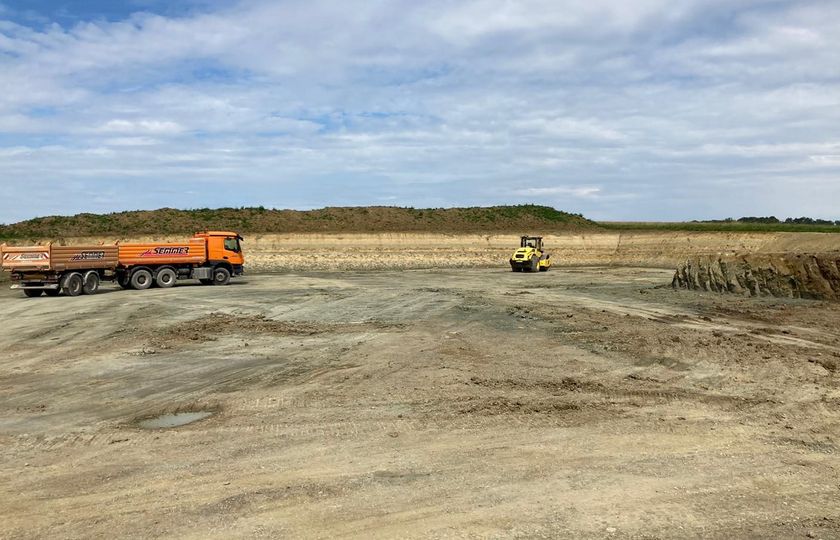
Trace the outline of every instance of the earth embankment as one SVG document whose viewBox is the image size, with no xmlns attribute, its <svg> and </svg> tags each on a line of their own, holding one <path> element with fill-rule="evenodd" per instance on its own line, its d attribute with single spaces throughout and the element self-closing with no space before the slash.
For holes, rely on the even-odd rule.
<svg viewBox="0 0 840 540">
<path fill-rule="evenodd" d="M 292 233 L 283 234 L 244 233 L 247 265 L 251 271 L 322 270 L 357 270 L 429 268 L 488 267 L 503 265 L 519 242 L 517 234 L 486 234 L 381 233 L 377 234 L 345 233 L 316 234 Z M 562 233 L 545 235 L 545 244 L 555 266 L 605 265 L 674 268 L 693 257 L 721 257 L 745 254 L 771 254 L 840 253 L 840 235 L 825 233 L 739 233 L 670 231 L 646 232 L 617 231 L 612 232 Z M 60 241 L 67 243 L 97 242 L 124 242 L 183 239 L 185 235 L 163 235 L 159 236 L 65 238 Z M 522 231 L 529 234 L 539 234 L 539 231 Z"/>
<path fill-rule="evenodd" d="M 840 253 L 829 254 L 788 254 L 774 255 L 758 254 L 724 257 L 695 257 L 677 267 L 672 283 L 673 288 L 679 288 L 756 296 L 767 296 L 829 300 L 840 300 Z"/>
</svg>

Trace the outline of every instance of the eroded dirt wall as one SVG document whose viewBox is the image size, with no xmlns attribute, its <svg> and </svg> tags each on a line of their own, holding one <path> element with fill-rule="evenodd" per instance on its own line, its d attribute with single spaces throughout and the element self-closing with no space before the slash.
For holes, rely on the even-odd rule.
<svg viewBox="0 0 840 540">
<path fill-rule="evenodd" d="M 518 235 L 455 235 L 404 233 L 372 234 L 278 234 L 244 233 L 247 265 L 253 271 L 356 269 L 393 269 L 449 267 L 475 267 L 504 265 L 519 242 Z M 708 233 L 686 232 L 602 232 L 582 234 L 578 233 L 545 235 L 545 244 L 556 266 L 589 265 L 617 265 L 674 268 L 693 256 L 728 256 L 747 253 L 807 253 L 840 251 L 840 234 L 814 233 Z M 124 242 L 183 239 L 177 236 L 119 238 Z M 66 238 L 62 242 L 113 242 L 118 238 Z M 539 234 L 539 231 L 523 231 L 523 234 Z"/>
<path fill-rule="evenodd" d="M 772 255 L 757 254 L 726 257 L 696 257 L 686 261 L 677 268 L 672 283 L 672 287 L 756 296 L 767 296 L 832 300 L 840 300 L 840 252 L 825 254 L 794 254 Z"/>
</svg>

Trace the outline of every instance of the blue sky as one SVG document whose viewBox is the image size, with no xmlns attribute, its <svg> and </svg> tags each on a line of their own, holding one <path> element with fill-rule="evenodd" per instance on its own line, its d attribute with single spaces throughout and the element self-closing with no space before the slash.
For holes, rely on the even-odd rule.
<svg viewBox="0 0 840 540">
<path fill-rule="evenodd" d="M 482 0 L 378 1 L 226 0 L 162 1 L 0 0 L 0 222 L 12 222 L 39 215 L 165 207 L 263 206 L 281 208 L 363 205 L 440 206 L 542 203 L 597 219 L 630 220 L 677 220 L 749 215 L 840 217 L 840 3 L 823 1 L 667 0 Z"/>
</svg>

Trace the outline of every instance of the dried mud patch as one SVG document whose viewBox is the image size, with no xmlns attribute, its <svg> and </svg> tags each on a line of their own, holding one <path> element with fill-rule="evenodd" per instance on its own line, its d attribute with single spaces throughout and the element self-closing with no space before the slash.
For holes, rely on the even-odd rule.
<svg viewBox="0 0 840 540">
<path fill-rule="evenodd" d="M 317 501 L 338 497 L 346 494 L 349 490 L 346 484 L 342 484 L 330 482 L 306 482 L 302 483 L 291 483 L 283 487 L 272 487 L 266 486 L 261 488 L 238 493 L 205 503 L 189 513 L 195 516 L 216 516 L 221 513 L 237 513 L 251 511 L 255 508 L 261 508 L 267 504 L 278 504 L 296 500 Z"/>
<path fill-rule="evenodd" d="M 403 325 L 372 321 L 356 323 L 320 323 L 304 321 L 286 321 L 270 319 L 263 315 L 236 315 L 214 312 L 206 316 L 174 325 L 152 337 L 150 341 L 151 346 L 164 347 L 175 343 L 215 341 L 218 336 L 229 335 L 305 336 L 333 333 L 352 333 L 389 330 L 402 328 Z"/>
<path fill-rule="evenodd" d="M 778 437 L 771 440 L 777 443 L 804 449 L 811 452 L 829 455 L 837 455 L 840 451 L 837 445 L 831 440 L 826 440 L 820 441 L 810 437 L 806 439 L 802 438 L 784 437 Z"/>
<path fill-rule="evenodd" d="M 774 370 L 763 375 L 772 379 L 788 379 L 795 371 L 797 378 L 808 377 L 807 362 L 818 363 L 830 375 L 840 370 L 840 337 L 835 326 L 840 306 L 826 302 L 728 297 L 715 295 L 701 299 L 691 306 L 689 313 L 666 316 L 636 316 L 583 307 L 571 312 L 551 307 L 534 306 L 527 314 L 553 326 L 552 332 L 558 339 L 643 371 L 640 375 L 662 379 L 703 377 L 728 376 L 731 370 L 739 371 L 748 366 L 758 366 L 765 371 L 770 365 L 783 366 L 791 370 Z M 744 390 L 727 385 L 733 394 Z M 771 381 L 762 380 L 763 387 Z"/>
<path fill-rule="evenodd" d="M 581 410 L 580 404 L 559 400 L 534 400 L 522 398 L 518 399 L 501 397 L 479 398 L 469 398 L 458 407 L 459 414 L 474 414 L 491 416 L 509 414 L 541 414 L 548 415 Z"/>
<path fill-rule="evenodd" d="M 490 388 L 519 389 L 526 390 L 540 390 L 554 394 L 574 392 L 604 392 L 605 388 L 602 384 L 593 382 L 584 381 L 570 377 L 565 377 L 556 381 L 544 380 L 540 381 L 505 379 L 488 379 L 476 377 L 471 377 L 470 382 L 474 385 Z"/>
<path fill-rule="evenodd" d="M 498 390 L 516 391 L 517 395 L 505 400 L 513 402 L 510 411 L 518 406 L 525 412 L 539 412 L 528 403 L 520 403 L 519 391 L 524 394 L 538 392 L 555 397 L 563 395 L 567 397 L 576 396 L 576 401 L 572 404 L 575 408 L 586 407 L 613 407 L 619 405 L 627 405 L 635 407 L 654 406 L 677 401 L 692 403 L 700 403 L 726 409 L 747 409 L 774 402 L 763 398 L 757 399 L 744 396 L 722 394 L 700 391 L 693 389 L 670 387 L 661 387 L 662 381 L 642 380 L 637 376 L 627 376 L 626 383 L 609 386 L 595 382 L 585 381 L 570 377 L 565 377 L 556 381 L 548 380 L 539 381 L 529 380 L 470 378 L 472 385 Z M 491 407 L 504 408 L 500 403 L 491 403 Z M 564 411 L 571 407 L 562 407 Z M 542 399 L 539 406 L 545 403 Z"/>
</svg>

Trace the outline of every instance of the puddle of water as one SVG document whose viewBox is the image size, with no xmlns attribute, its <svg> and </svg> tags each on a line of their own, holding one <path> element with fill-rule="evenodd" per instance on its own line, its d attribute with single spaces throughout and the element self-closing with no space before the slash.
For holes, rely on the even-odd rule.
<svg viewBox="0 0 840 540">
<path fill-rule="evenodd" d="M 211 416 L 214 413 L 205 411 L 200 411 L 196 412 L 186 412 L 170 414 L 166 414 L 144 420 L 139 422 L 139 426 L 144 429 L 161 429 L 177 427 L 195 422 Z"/>
</svg>

